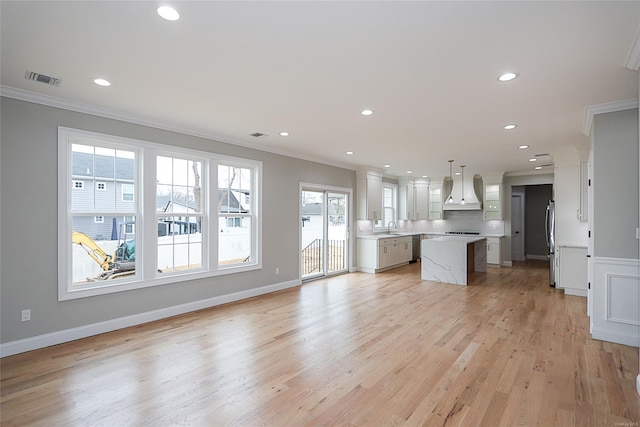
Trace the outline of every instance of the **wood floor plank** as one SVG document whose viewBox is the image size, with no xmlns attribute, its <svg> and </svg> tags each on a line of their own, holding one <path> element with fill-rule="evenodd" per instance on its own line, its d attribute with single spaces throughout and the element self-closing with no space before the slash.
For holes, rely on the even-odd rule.
<svg viewBox="0 0 640 427">
<path fill-rule="evenodd" d="M 639 425 L 640 401 L 634 385 L 638 369 L 638 348 L 591 340 L 585 300 L 548 287 L 548 263 L 530 261 L 507 268 L 490 268 L 487 273 L 474 273 L 469 287 L 421 281 L 419 263 L 374 275 L 355 273 L 310 282 L 296 288 L 9 357 L 0 360 L 0 421 L 3 427 L 60 426 L 124 427 L 131 426 L 404 426 L 590 426 Z"/>
</svg>

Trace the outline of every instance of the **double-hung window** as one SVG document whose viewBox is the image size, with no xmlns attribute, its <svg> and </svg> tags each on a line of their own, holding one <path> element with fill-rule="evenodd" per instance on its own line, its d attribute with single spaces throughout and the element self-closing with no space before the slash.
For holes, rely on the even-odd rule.
<svg viewBox="0 0 640 427">
<path fill-rule="evenodd" d="M 218 263 L 221 268 L 256 261 L 251 258 L 255 253 L 252 236 L 254 232 L 256 218 L 253 203 L 255 177 L 253 168 L 238 163 L 222 162 L 218 165 L 218 198 L 217 202 L 218 222 Z"/>
<path fill-rule="evenodd" d="M 382 188 L 382 218 L 376 221 L 375 227 L 379 229 L 386 229 L 389 223 L 397 221 L 397 186 L 389 183 L 384 182 Z"/>
<path fill-rule="evenodd" d="M 157 156 L 156 181 L 156 199 L 158 232 L 157 243 L 157 267 L 159 272 L 166 273 L 191 270 L 202 270 L 204 261 L 202 235 L 203 228 L 206 224 L 203 207 L 202 168 L 204 161 L 200 159 L 190 159 L 177 157 Z"/>
<path fill-rule="evenodd" d="M 70 299 L 183 281 L 261 268 L 259 253 L 260 241 L 259 194 L 261 170 L 260 162 L 205 152 L 59 127 L 59 267 L 58 288 L 60 300 Z"/>
</svg>

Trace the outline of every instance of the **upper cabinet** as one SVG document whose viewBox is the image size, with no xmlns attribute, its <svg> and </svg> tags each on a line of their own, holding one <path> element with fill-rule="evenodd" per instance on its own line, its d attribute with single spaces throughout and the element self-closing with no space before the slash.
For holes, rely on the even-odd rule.
<svg viewBox="0 0 640 427">
<path fill-rule="evenodd" d="M 416 179 L 405 177 L 398 179 L 398 220 L 424 220 L 428 219 L 429 211 L 429 192 L 428 194 L 429 185 L 428 181 L 424 179 Z"/>
<path fill-rule="evenodd" d="M 483 177 L 484 197 L 483 208 L 483 217 L 487 220 L 495 219 L 499 220 L 503 219 L 502 208 L 503 201 L 502 196 L 503 192 L 502 187 L 502 175 L 498 176 L 491 176 Z"/>
<path fill-rule="evenodd" d="M 429 220 L 442 219 L 443 206 L 442 183 L 438 182 L 434 183 L 432 182 L 429 186 L 429 209 L 428 218 Z"/>
<path fill-rule="evenodd" d="M 382 218 L 382 172 L 369 169 L 367 170 L 359 170 L 356 172 L 357 178 L 357 218 L 360 220 L 378 220 Z"/>
<path fill-rule="evenodd" d="M 398 180 L 398 220 L 411 220 L 415 219 L 415 188 L 413 179 L 403 177 Z"/>
<path fill-rule="evenodd" d="M 415 180 L 415 199 L 414 203 L 415 209 L 415 220 L 422 220 L 429 219 L 429 185 L 428 181 L 424 180 Z"/>
</svg>

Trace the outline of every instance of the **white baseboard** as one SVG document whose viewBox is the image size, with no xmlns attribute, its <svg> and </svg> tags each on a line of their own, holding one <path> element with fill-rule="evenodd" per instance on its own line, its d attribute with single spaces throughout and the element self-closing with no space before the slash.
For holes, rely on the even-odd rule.
<svg viewBox="0 0 640 427">
<path fill-rule="evenodd" d="M 508 267 L 512 267 L 512 261 L 503 261 L 502 265 Z"/>
<path fill-rule="evenodd" d="M 598 339 L 604 341 L 612 342 L 616 343 L 635 347 L 639 347 L 640 343 L 640 338 L 636 335 L 623 333 L 610 330 L 606 329 L 599 328 L 594 326 L 591 331 L 593 339 Z"/>
<path fill-rule="evenodd" d="M 287 289 L 302 285 L 300 280 L 292 280 L 284 282 L 201 300 L 114 319 L 28 338 L 0 344 L 0 357 L 4 357 L 63 343 L 128 327 L 162 319 L 198 310 Z"/>
<path fill-rule="evenodd" d="M 546 255 L 527 255 L 526 258 L 528 260 L 549 260 L 549 257 Z"/>
<path fill-rule="evenodd" d="M 583 297 L 587 297 L 587 292 L 589 292 L 585 289 L 583 289 L 564 288 L 564 293 L 567 295 L 578 296 Z"/>
</svg>

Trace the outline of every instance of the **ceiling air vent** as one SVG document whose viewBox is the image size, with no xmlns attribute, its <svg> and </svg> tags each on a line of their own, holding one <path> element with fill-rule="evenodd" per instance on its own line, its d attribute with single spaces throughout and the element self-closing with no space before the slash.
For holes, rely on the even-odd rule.
<svg viewBox="0 0 640 427">
<path fill-rule="evenodd" d="M 258 138 L 266 136 L 266 134 L 258 132 L 256 132 L 249 135 L 257 138 Z"/>
<path fill-rule="evenodd" d="M 536 154 L 535 157 L 539 162 L 552 163 L 553 161 L 552 156 L 549 154 L 546 153 L 542 154 Z"/>
<path fill-rule="evenodd" d="M 61 79 L 56 78 L 26 70 L 25 75 L 25 79 L 44 83 L 56 87 L 60 86 Z"/>
</svg>

